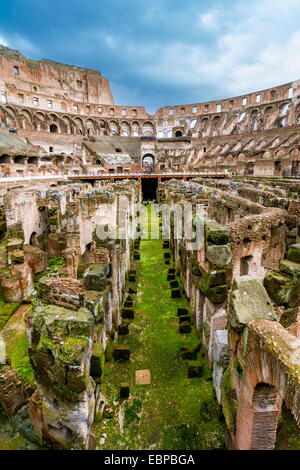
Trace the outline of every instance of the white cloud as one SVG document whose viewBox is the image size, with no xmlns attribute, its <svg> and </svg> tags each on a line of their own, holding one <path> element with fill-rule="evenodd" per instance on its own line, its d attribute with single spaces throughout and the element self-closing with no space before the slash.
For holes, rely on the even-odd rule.
<svg viewBox="0 0 300 470">
<path fill-rule="evenodd" d="M 295 0 L 256 0 L 251 5 L 251 9 L 247 6 L 239 4 L 234 11 L 230 12 L 231 17 L 222 19 L 222 34 L 216 35 L 216 40 L 213 46 L 202 43 L 188 44 L 180 41 L 169 43 L 165 45 L 135 46 L 135 57 L 139 57 L 139 52 L 148 58 L 140 64 L 140 73 L 154 81 L 175 86 L 193 88 L 208 86 L 220 91 L 220 96 L 231 96 L 278 85 L 295 80 L 300 78 L 300 61 L 298 60 L 300 47 L 300 29 L 296 20 L 300 15 L 300 2 Z M 217 27 L 215 20 L 215 10 L 201 15 L 200 20 L 208 30 Z"/>
<path fill-rule="evenodd" d="M 199 22 L 201 27 L 206 30 L 211 31 L 215 30 L 217 29 L 219 24 L 217 14 L 216 12 L 210 12 L 206 13 L 199 15 Z"/>
</svg>

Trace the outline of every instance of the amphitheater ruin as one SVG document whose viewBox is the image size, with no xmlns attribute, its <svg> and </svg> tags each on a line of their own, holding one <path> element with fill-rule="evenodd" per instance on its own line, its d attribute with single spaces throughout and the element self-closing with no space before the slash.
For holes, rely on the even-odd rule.
<svg viewBox="0 0 300 470">
<path fill-rule="evenodd" d="M 26 58 L 19 52 L 0 45 L 0 450 L 29 449 L 125 449 L 216 449 L 247 450 L 300 449 L 300 81 L 228 99 L 185 105 L 164 106 L 151 115 L 142 107 L 115 105 L 109 81 L 97 71 L 46 60 L 37 61 Z M 192 225 L 203 227 L 203 239 L 199 247 L 189 248 L 189 237 L 176 238 L 174 207 L 201 207 L 201 216 L 192 212 Z M 165 229 L 162 206 L 170 208 L 170 230 Z M 145 228 L 157 227 L 158 237 L 144 237 Z"/>
</svg>

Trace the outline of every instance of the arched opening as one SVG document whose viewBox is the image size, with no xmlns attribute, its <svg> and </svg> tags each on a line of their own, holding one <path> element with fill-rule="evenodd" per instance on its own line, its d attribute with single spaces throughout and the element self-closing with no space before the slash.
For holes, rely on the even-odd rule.
<svg viewBox="0 0 300 470">
<path fill-rule="evenodd" d="M 142 167 L 144 172 L 151 173 L 154 169 L 154 156 L 151 154 L 145 154 L 142 159 Z"/>
<path fill-rule="evenodd" d="M 29 157 L 28 160 L 28 164 L 34 164 L 34 165 L 38 164 L 38 157 L 32 156 L 33 157 Z"/>
<path fill-rule="evenodd" d="M 251 450 L 273 450 L 275 445 L 276 439 L 277 424 L 279 413 L 277 399 L 277 394 L 275 386 L 264 383 L 258 383 L 255 387 L 252 400 L 253 420 L 251 442 Z"/>
<path fill-rule="evenodd" d="M 35 232 L 33 232 L 30 237 L 30 239 L 29 243 L 31 246 L 38 247 L 37 233 Z"/>
<path fill-rule="evenodd" d="M 242 258 L 241 257 L 240 266 L 240 276 L 248 275 L 250 272 L 250 268 L 253 257 L 251 256 L 246 256 Z"/>
<path fill-rule="evenodd" d="M 57 125 L 53 124 L 51 124 L 49 129 L 51 133 L 58 133 L 58 129 Z"/>
<path fill-rule="evenodd" d="M 23 165 L 27 162 L 26 161 L 24 156 L 16 156 L 14 159 L 14 163 L 16 164 L 20 164 Z"/>
<path fill-rule="evenodd" d="M 90 262 L 91 250 L 92 246 L 92 242 L 86 245 L 85 253 L 84 251 L 82 258 L 82 261 L 86 267 L 87 266 L 91 263 Z"/>
<path fill-rule="evenodd" d="M 281 173 L 281 162 L 282 161 L 278 160 L 274 162 L 274 174 L 276 175 L 280 175 Z"/>
<path fill-rule="evenodd" d="M 178 130 L 175 132 L 175 137 L 182 137 L 183 135 L 182 131 Z"/>
<path fill-rule="evenodd" d="M 1 155 L 0 158 L 0 164 L 10 164 L 11 162 L 11 157 L 8 155 Z"/>
</svg>

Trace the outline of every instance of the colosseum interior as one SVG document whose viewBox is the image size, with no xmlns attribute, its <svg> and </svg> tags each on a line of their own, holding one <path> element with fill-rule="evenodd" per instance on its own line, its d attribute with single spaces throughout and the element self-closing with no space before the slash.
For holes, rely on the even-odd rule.
<svg viewBox="0 0 300 470">
<path fill-rule="evenodd" d="M 300 80 L 270 89 L 218 101 L 161 107 L 153 116 L 142 107 L 116 106 L 108 80 L 98 71 L 46 60 L 32 61 L 16 51 L 0 45 L 0 424 L 0 449 L 84 449 L 88 450 L 131 449 L 224 449 L 249 450 L 300 449 L 300 106 Z M 192 223 L 203 227 L 203 243 L 191 250 L 188 236 L 179 239 L 175 236 L 173 207 L 200 206 L 202 215 L 192 215 Z M 170 228 L 165 230 L 161 206 L 171 207 Z M 158 237 L 143 237 L 145 226 L 157 228 Z"/>
</svg>

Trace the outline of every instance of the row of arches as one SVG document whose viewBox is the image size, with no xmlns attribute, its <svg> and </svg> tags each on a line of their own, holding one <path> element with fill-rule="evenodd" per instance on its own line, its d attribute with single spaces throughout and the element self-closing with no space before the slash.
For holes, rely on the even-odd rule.
<svg viewBox="0 0 300 470">
<path fill-rule="evenodd" d="M 214 115 L 207 115 L 197 120 L 197 124 L 193 121 L 193 126 L 189 126 L 200 136 L 217 135 L 259 131 L 265 129 L 280 127 L 286 127 L 287 125 L 300 124 L 300 104 L 295 107 L 288 101 L 277 105 L 269 105 L 259 108 L 258 106 L 250 111 L 241 112 L 238 110 L 233 114 L 228 115 L 227 113 Z M 293 111 L 292 115 L 289 114 Z"/>
<path fill-rule="evenodd" d="M 72 156 L 64 155 L 45 156 L 40 157 L 36 156 L 27 156 L 21 155 L 11 156 L 3 153 L 0 157 L 0 165 L 9 165 L 13 164 L 22 165 L 41 165 L 45 163 L 56 165 L 65 164 L 71 164 L 75 162 Z"/>
<path fill-rule="evenodd" d="M 7 120 L 12 127 L 36 131 L 44 131 L 54 133 L 61 133 L 88 136 L 95 135 L 116 135 L 128 137 L 150 136 L 154 136 L 154 124 L 150 121 L 140 121 L 136 120 L 132 121 L 112 119 L 95 119 L 90 117 L 72 116 L 65 114 L 37 112 L 29 111 L 28 109 L 9 106 L 3 106 L 2 109 L 6 115 Z"/>
</svg>

